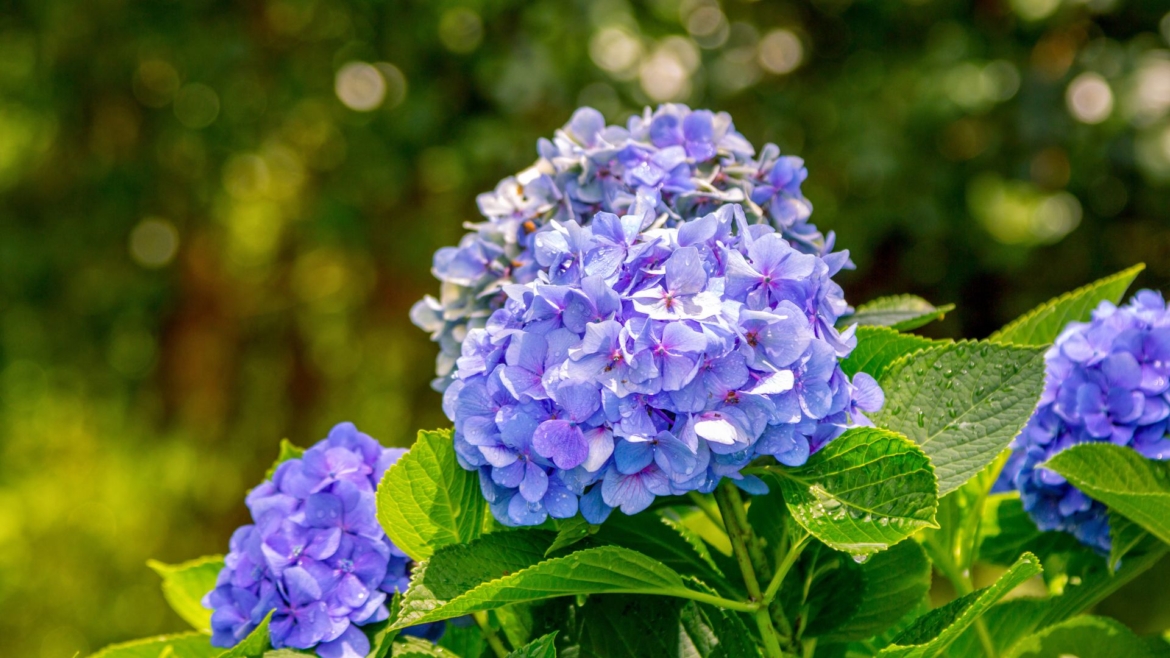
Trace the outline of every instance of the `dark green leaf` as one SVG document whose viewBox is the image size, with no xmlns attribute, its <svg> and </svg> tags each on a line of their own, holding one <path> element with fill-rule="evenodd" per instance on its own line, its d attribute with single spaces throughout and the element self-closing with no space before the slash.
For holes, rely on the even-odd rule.
<svg viewBox="0 0 1170 658">
<path fill-rule="evenodd" d="M 268 470 L 265 475 L 265 480 L 271 480 L 278 466 L 286 461 L 293 459 L 297 459 L 303 456 L 305 449 L 292 444 L 287 438 L 281 440 L 279 447 L 279 452 L 276 460 Z"/>
<path fill-rule="evenodd" d="M 1074 655 L 1078 658 L 1154 658 L 1144 641 L 1127 628 L 1115 620 L 1092 616 L 1085 616 L 1072 619 L 1048 628 L 1019 642 L 1006 654 L 1004 658 L 1054 658 Z"/>
<path fill-rule="evenodd" d="M 211 646 L 209 634 L 195 632 L 143 639 L 109 646 L 92 655 L 91 658 L 159 658 L 163 656 L 170 658 L 216 658 L 223 650 Z"/>
<path fill-rule="evenodd" d="M 388 616 L 386 620 L 375 624 L 363 626 L 362 629 L 369 639 L 371 648 L 368 658 L 386 658 L 390 655 L 391 647 L 399 632 L 390 628 L 390 624 L 398 616 L 401 606 L 402 595 L 395 590 L 388 603 Z"/>
<path fill-rule="evenodd" d="M 1013 321 L 992 335 L 989 340 L 1020 345 L 1047 345 L 1052 343 L 1069 322 L 1089 320 L 1091 312 L 1102 300 L 1118 303 L 1136 276 L 1145 268 L 1144 264 L 1138 264 L 1119 273 L 1109 276 L 1048 301 Z"/>
<path fill-rule="evenodd" d="M 931 457 L 939 482 L 939 494 L 944 495 L 956 489 L 992 462 L 1008 445 L 1028 420 L 1042 390 L 1044 373 L 1043 348 L 1019 347 L 982 342 L 961 342 L 948 345 L 935 346 L 900 359 L 885 372 L 880 380 L 886 396 L 885 408 L 870 417 L 876 424 L 902 433 L 919 445 Z"/>
<path fill-rule="evenodd" d="M 1005 595 L 1022 583 L 1042 571 L 1039 560 L 1031 554 L 1025 554 L 992 585 L 955 600 L 926 614 L 895 638 L 893 644 L 883 650 L 880 655 L 892 658 L 931 658 L 947 655 L 948 647 L 983 614 Z"/>
<path fill-rule="evenodd" d="M 455 617 L 508 604 L 571 595 L 606 593 L 652 594 L 687 597 L 694 594 L 685 587 L 679 574 L 659 561 L 632 550 L 616 546 L 603 546 L 581 550 L 562 557 L 540 561 L 556 536 L 544 531 L 514 531 L 487 535 L 467 545 L 455 545 L 441 549 L 429 560 L 416 567 L 410 587 L 404 598 L 402 613 L 392 627 L 397 628 Z"/>
<path fill-rule="evenodd" d="M 558 523 L 558 531 L 556 539 L 545 555 L 550 555 L 582 540 L 588 536 L 597 529 L 579 515 Z"/>
<path fill-rule="evenodd" d="M 1119 514 L 1123 515 L 1163 541 L 1170 543 L 1170 464 L 1145 458 L 1131 448 L 1107 443 L 1078 444 L 1053 456 L 1043 466 L 1057 472 L 1091 497 L 1104 503 Z"/>
<path fill-rule="evenodd" d="M 448 623 L 438 644 L 442 648 L 462 658 L 480 658 L 486 654 L 490 656 L 483 633 L 477 624 L 460 624 Z"/>
<path fill-rule="evenodd" d="M 912 334 L 906 334 L 887 327 L 863 326 L 857 329 L 857 345 L 847 358 L 840 363 L 845 373 L 851 376 L 859 372 L 865 372 L 879 379 L 886 369 L 900 357 L 936 345 L 951 344 L 950 340 L 933 340 Z"/>
<path fill-rule="evenodd" d="M 153 560 L 146 562 L 162 579 L 162 590 L 165 598 L 173 610 L 196 630 L 210 632 L 210 623 L 211 611 L 202 606 L 202 598 L 215 587 L 217 577 L 224 565 L 222 556 L 209 556 L 175 565 L 169 565 Z"/>
<path fill-rule="evenodd" d="M 845 594 L 857 601 L 852 612 L 843 618 L 837 618 L 832 611 L 826 611 L 829 623 L 819 622 L 826 630 L 819 633 L 812 627 L 805 633 L 819 637 L 825 642 L 844 642 L 864 639 L 882 633 L 919 604 L 929 591 L 931 583 L 931 564 L 921 546 L 912 540 L 894 545 L 890 550 L 878 553 L 861 565 L 851 565 L 859 574 L 859 587 Z"/>
<path fill-rule="evenodd" d="M 1124 557 L 1145 543 L 1150 535 L 1139 525 L 1131 521 L 1113 510 L 1109 510 L 1109 522 L 1111 542 L 1111 549 L 1109 559 L 1109 565 L 1111 569 L 1117 569 Z"/>
<path fill-rule="evenodd" d="M 841 319 L 837 325 L 843 327 L 854 323 L 864 326 L 886 326 L 899 331 L 908 331 L 943 318 L 946 313 L 954 309 L 953 304 L 936 307 L 922 298 L 906 294 L 879 298 L 859 306 L 854 314 Z"/>
<path fill-rule="evenodd" d="M 556 658 L 557 653 L 555 647 L 554 642 L 557 632 L 546 634 L 524 646 L 508 654 L 508 658 Z"/>
<path fill-rule="evenodd" d="M 634 550 L 654 559 L 684 576 L 693 576 L 724 593 L 733 591 L 725 576 L 713 561 L 710 553 L 700 539 L 680 524 L 653 514 L 642 514 L 634 516 L 613 515 L 598 530 L 592 541 L 601 544 L 620 546 Z"/>
<path fill-rule="evenodd" d="M 805 465 L 797 468 L 771 467 L 771 472 L 779 476 L 784 498 L 793 518 L 812 535 L 835 549 L 858 555 L 867 555 L 887 548 L 922 528 L 934 526 L 937 486 L 930 461 L 921 449 L 897 433 L 877 428 L 852 428 L 811 456 Z"/>
<path fill-rule="evenodd" d="M 477 475 L 460 467 L 456 458 L 450 430 L 419 432 L 418 439 L 409 452 L 401 457 L 386 473 L 377 493 L 378 519 L 391 540 L 414 560 L 421 561 L 431 556 L 437 548 L 450 544 L 467 543 L 482 533 L 486 505 L 481 493 Z"/>
</svg>

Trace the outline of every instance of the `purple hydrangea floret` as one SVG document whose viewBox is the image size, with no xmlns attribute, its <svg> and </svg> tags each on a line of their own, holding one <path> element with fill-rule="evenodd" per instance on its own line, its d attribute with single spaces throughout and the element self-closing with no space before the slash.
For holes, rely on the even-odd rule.
<svg viewBox="0 0 1170 658">
<path fill-rule="evenodd" d="M 601 523 L 615 507 L 630 515 L 647 508 L 657 496 L 712 491 L 723 477 L 733 478 L 747 491 L 764 492 L 763 482 L 739 471 L 756 457 L 769 456 L 790 467 L 803 464 L 811 453 L 853 424 L 869 424 L 861 412 L 878 410 L 884 401 L 881 390 L 870 375 L 846 376 L 838 362 L 856 345 L 852 327 L 839 333 L 836 319 L 850 310 L 832 277 L 848 262 L 848 253 L 811 254 L 797 248 L 770 224 L 750 224 L 741 204 L 728 203 L 692 221 L 672 223 L 661 212 L 661 197 L 653 190 L 637 196 L 621 215 L 599 211 L 586 226 L 573 219 L 553 219 L 535 235 L 530 252 L 537 268 L 530 282 L 503 285 L 504 304 L 464 338 L 453 381 L 444 394 L 444 409 L 455 424 L 454 445 L 462 466 L 479 471 L 482 489 L 495 517 L 505 525 L 532 525 L 581 513 L 592 523 Z"/>
<path fill-rule="evenodd" d="M 631 117 L 625 126 L 607 125 L 601 114 L 592 108 L 580 108 L 552 140 L 538 140 L 538 160 L 531 167 L 500 182 L 494 191 L 479 195 L 478 206 L 486 221 L 468 225 L 470 231 L 457 246 L 440 249 L 434 257 L 433 273 L 442 283 L 438 298 L 428 296 L 412 308 L 412 320 L 440 344 L 435 389 L 445 390 L 469 329 L 482 328 L 489 317 L 505 303 L 505 286 L 533 282 L 541 268 L 536 253 L 537 244 L 552 230 L 551 221 L 587 226 L 598 213 L 626 216 L 638 198 L 649 199 L 658 225 L 668 228 L 712 212 L 728 203 L 740 204 L 748 222 L 771 225 L 799 252 L 824 256 L 832 251 L 834 234 L 823 235 L 808 221 L 812 208 L 800 189 L 808 173 L 801 158 L 781 155 L 776 145 L 768 144 L 759 152 L 734 128 L 730 115 L 668 104 Z"/>
<path fill-rule="evenodd" d="M 1069 323 L 1046 354 L 1046 384 L 1037 409 L 1012 446 L 1013 453 L 998 482 L 997 490 L 1018 489 L 1023 505 L 1041 530 L 1059 530 L 1071 533 L 1084 544 L 1106 553 L 1111 545 L 1106 506 L 1088 497 L 1052 470 L 1036 467 L 1064 449 L 1081 443 L 1104 442 L 1131 447 L 1147 459 L 1170 459 L 1170 439 L 1166 439 L 1170 409 L 1170 315 L 1161 294 L 1143 289 L 1126 306 L 1118 307 L 1107 301 L 1098 306 L 1088 323 Z"/>
<path fill-rule="evenodd" d="M 231 648 L 253 631 L 271 611 L 270 638 L 274 648 L 315 649 L 320 658 L 364 658 L 371 651 L 368 639 L 359 627 L 388 619 L 387 597 L 407 589 L 412 561 L 387 538 L 376 517 L 375 490 L 385 471 L 406 451 L 385 448 L 348 422 L 335 426 L 327 437 L 298 457 L 278 465 L 272 477 L 251 491 L 245 499 L 254 523 L 236 529 L 215 588 L 203 598 L 203 605 L 212 610 L 212 645 Z M 442 632 L 442 623 L 419 626 L 406 631 L 433 640 Z"/>
</svg>

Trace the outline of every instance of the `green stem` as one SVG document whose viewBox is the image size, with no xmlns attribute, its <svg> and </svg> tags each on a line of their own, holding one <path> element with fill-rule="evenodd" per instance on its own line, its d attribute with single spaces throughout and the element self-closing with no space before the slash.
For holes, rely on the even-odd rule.
<svg viewBox="0 0 1170 658">
<path fill-rule="evenodd" d="M 487 612 L 482 611 L 473 613 L 473 617 L 479 627 L 486 642 L 491 647 L 497 658 L 506 658 L 510 652 L 490 624 Z"/>
<path fill-rule="evenodd" d="M 765 605 L 770 604 L 778 592 L 786 575 L 799 557 L 810 538 L 809 534 L 805 534 L 802 538 L 791 546 L 778 566 L 776 572 L 763 595 L 763 600 Z"/>
<path fill-rule="evenodd" d="M 673 590 L 669 592 L 669 595 L 681 598 L 691 599 L 698 602 L 710 604 L 718 607 L 748 613 L 754 613 L 760 609 L 760 604 L 753 602 L 746 602 L 723 598 L 718 596 L 703 593 L 684 588 L 681 590 Z M 650 592 L 656 594 L 661 592 Z"/>
<path fill-rule="evenodd" d="M 751 533 L 741 499 L 733 484 L 725 481 L 716 489 L 715 497 L 732 545 L 734 555 L 743 577 L 745 586 L 751 600 L 757 607 L 753 615 L 759 629 L 766 656 L 770 658 L 783 658 L 778 636 L 773 624 L 767 605 L 763 605 L 763 596 L 747 544 L 751 539 Z"/>
</svg>

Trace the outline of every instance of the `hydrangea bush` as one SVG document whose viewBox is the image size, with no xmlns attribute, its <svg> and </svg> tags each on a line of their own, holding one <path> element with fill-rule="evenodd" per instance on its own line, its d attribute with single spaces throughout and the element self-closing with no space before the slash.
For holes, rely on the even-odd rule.
<svg viewBox="0 0 1170 658">
<path fill-rule="evenodd" d="M 1170 327 L 1162 297 L 1146 290 L 1117 308 L 1140 265 L 1045 303 L 984 340 L 933 339 L 911 333 L 949 311 L 907 294 L 850 307 L 835 277 L 850 260 L 809 222 L 811 207 L 800 193 L 804 164 L 768 145 L 757 154 L 725 115 L 669 104 L 612 127 L 586 107 L 539 149 L 538 163 L 479 199 L 485 221 L 434 259 L 441 295 L 420 302 L 411 315 L 441 343 L 436 384 L 453 428 L 421 432 L 409 451 L 387 448 L 345 423 L 305 452 L 285 443 L 271 475 L 245 501 L 254 521 L 234 533 L 227 553 L 177 565 L 155 564 L 168 602 L 194 631 L 108 647 L 101 658 L 464 657 L 527 658 L 690 655 L 707 657 L 918 656 L 1157 655 L 1165 641 L 1139 638 L 1115 622 L 1082 614 L 1170 551 L 1170 467 L 1166 463 Z M 1043 572 L 1049 591 L 1035 600 L 1002 602 L 1005 595 Z M 949 581 L 958 598 L 933 608 L 932 573 Z M 977 590 L 971 577 L 977 564 L 994 565 L 999 579 Z"/>
</svg>

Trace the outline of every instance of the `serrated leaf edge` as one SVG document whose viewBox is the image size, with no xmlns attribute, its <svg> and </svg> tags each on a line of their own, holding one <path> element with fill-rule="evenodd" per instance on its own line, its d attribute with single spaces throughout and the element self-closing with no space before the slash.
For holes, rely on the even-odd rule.
<svg viewBox="0 0 1170 658">
<path fill-rule="evenodd" d="M 1109 276 L 1094 281 L 1062 294 L 1039 305 L 1015 319 L 989 336 L 987 340 L 995 343 L 1011 345 L 1022 345 L 1003 339 L 1003 336 L 1013 331 L 1018 327 L 1034 319 L 1042 313 L 1076 297 L 1084 294 L 1095 288 L 1105 286 L 1129 276 L 1133 279 L 1147 267 L 1144 263 L 1139 263 L 1126 269 Z M 1026 346 L 1036 346 L 1030 344 Z"/>
</svg>

